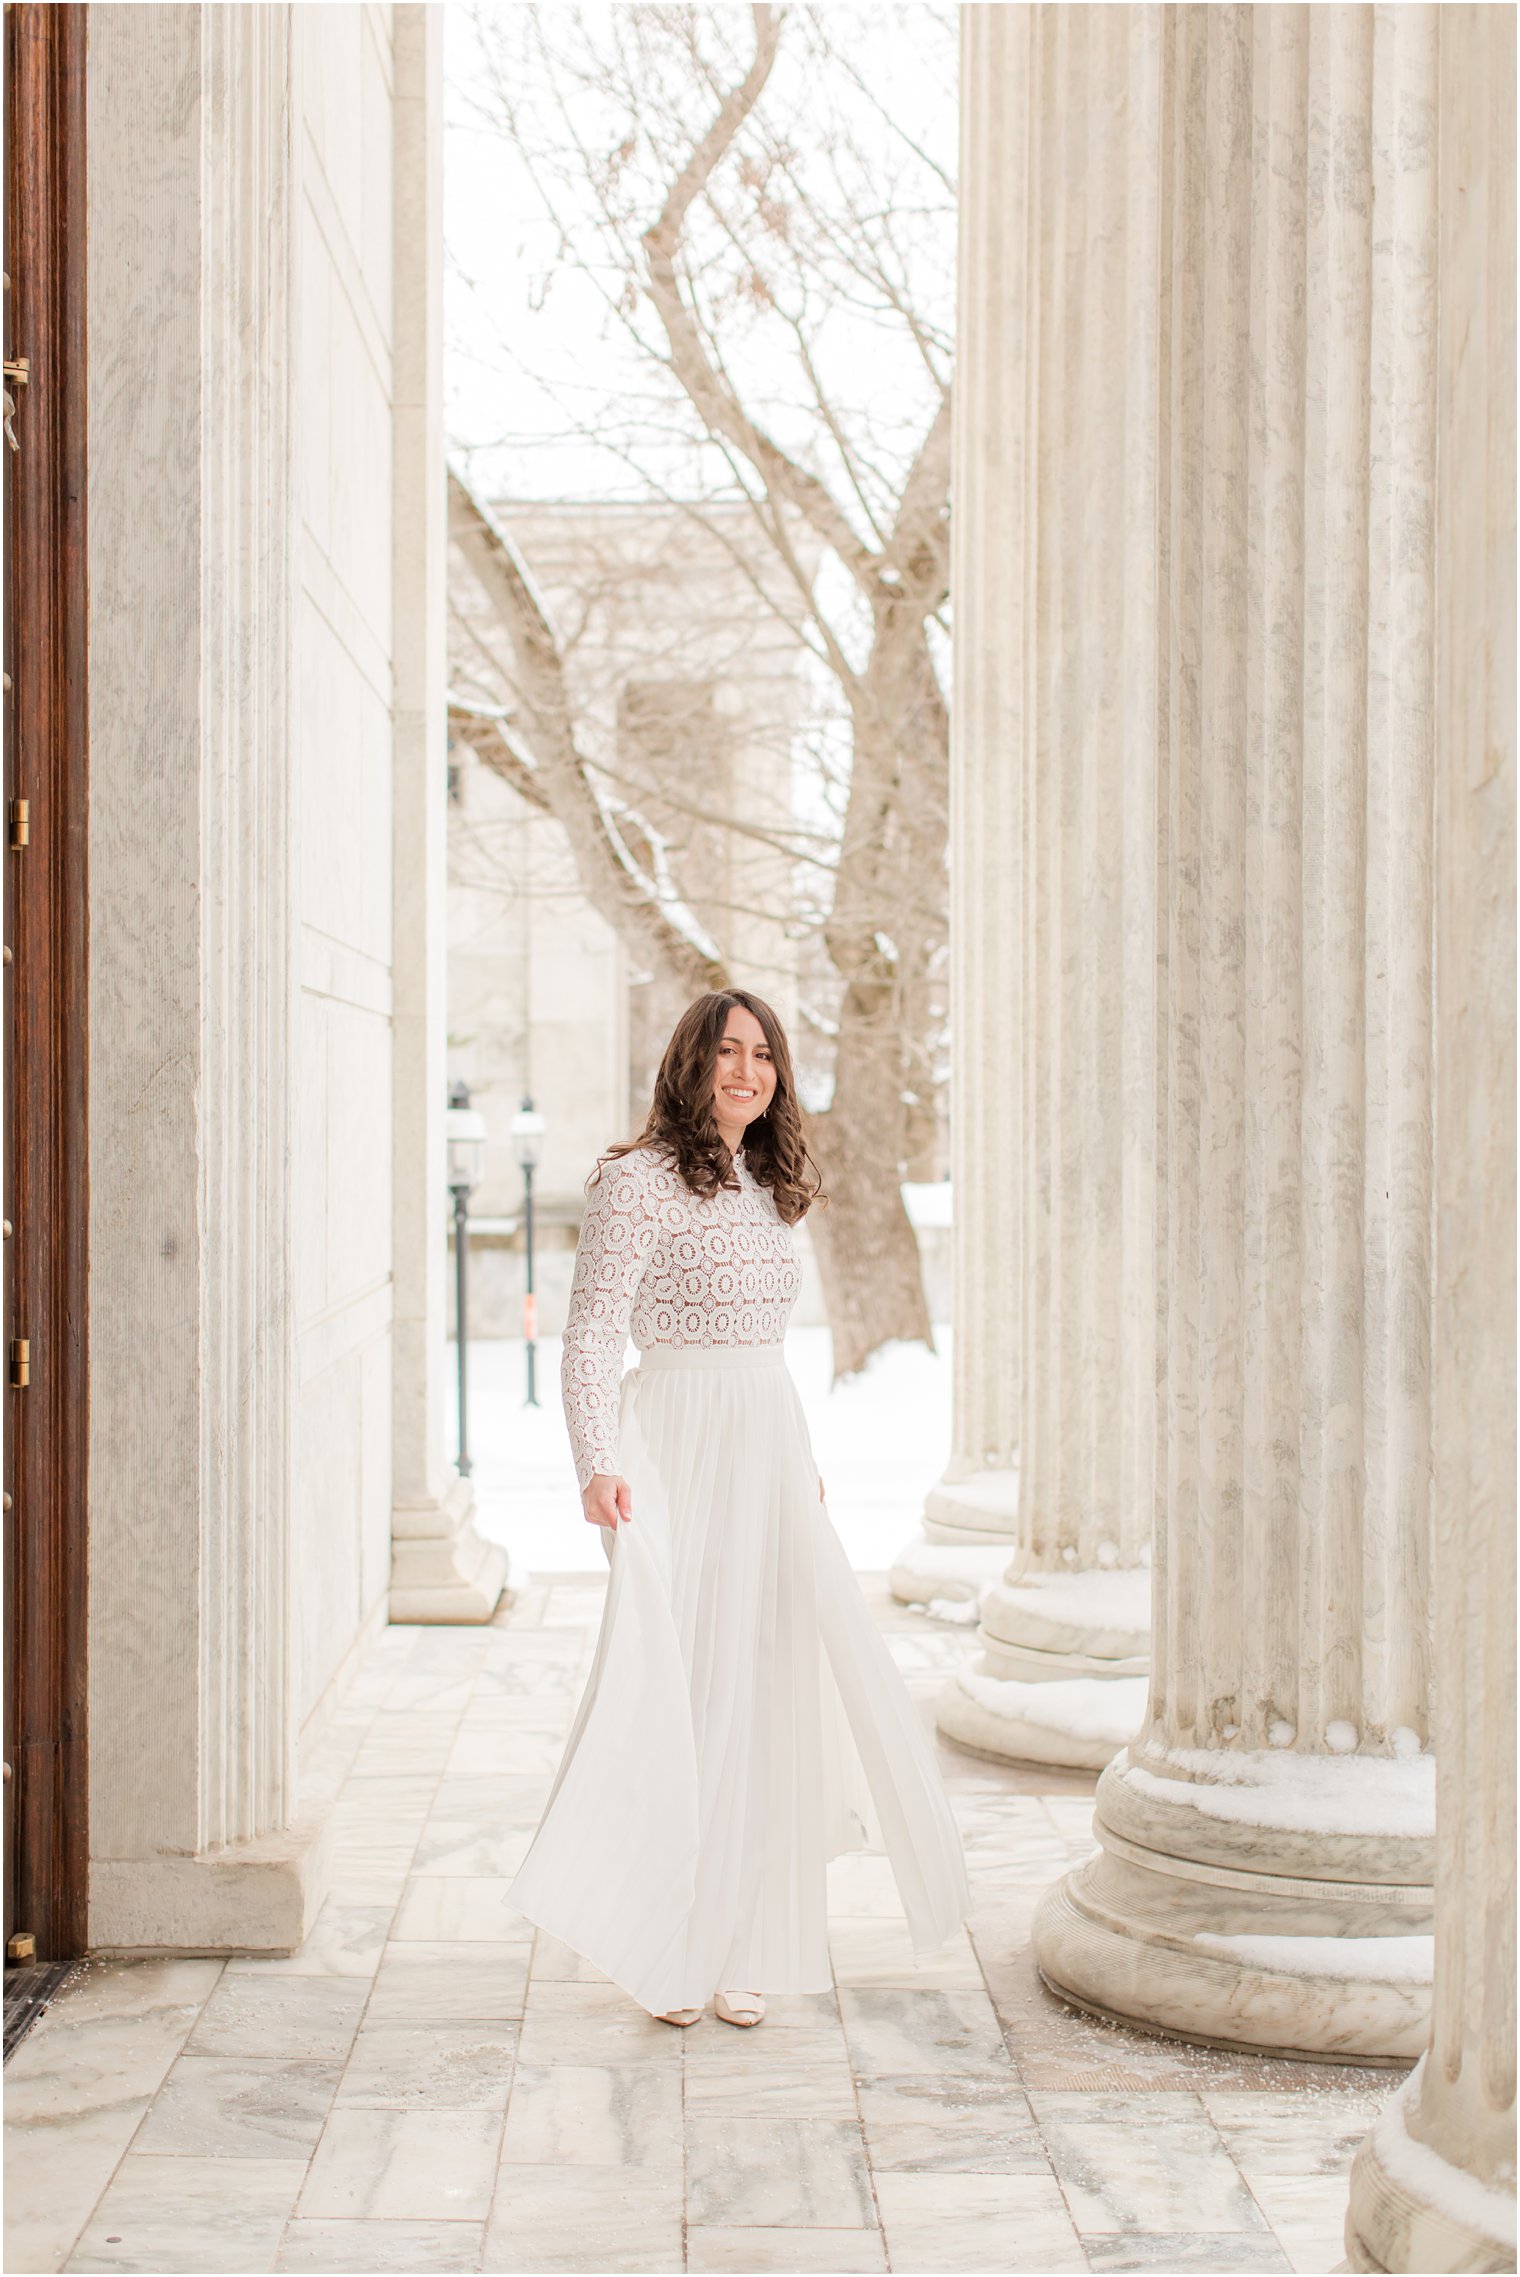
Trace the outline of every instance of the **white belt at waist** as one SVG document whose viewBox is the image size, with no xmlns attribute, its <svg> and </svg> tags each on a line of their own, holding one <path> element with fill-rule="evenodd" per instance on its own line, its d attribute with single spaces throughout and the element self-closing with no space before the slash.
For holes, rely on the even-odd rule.
<svg viewBox="0 0 1520 2277">
<path fill-rule="evenodd" d="M 684 1368 L 737 1368 L 779 1366 L 784 1364 L 784 1346 L 779 1342 L 765 1345 L 713 1346 L 666 1344 L 653 1344 L 639 1351 L 638 1368 L 639 1373 Z"/>
</svg>

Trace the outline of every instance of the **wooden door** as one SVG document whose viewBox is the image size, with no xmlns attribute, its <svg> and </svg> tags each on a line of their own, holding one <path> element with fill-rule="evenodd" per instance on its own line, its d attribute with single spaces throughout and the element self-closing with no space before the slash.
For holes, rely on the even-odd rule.
<svg viewBox="0 0 1520 2277">
<path fill-rule="evenodd" d="M 5 492 L 4 887 L 4 1341 L 6 1938 L 31 1933 L 38 1961 L 62 1960 L 84 1950 L 87 1931 L 86 1707 L 87 1261 L 87 759 L 85 7 L 18 4 L 6 7 L 5 360 L 10 412 L 0 450 Z"/>
</svg>

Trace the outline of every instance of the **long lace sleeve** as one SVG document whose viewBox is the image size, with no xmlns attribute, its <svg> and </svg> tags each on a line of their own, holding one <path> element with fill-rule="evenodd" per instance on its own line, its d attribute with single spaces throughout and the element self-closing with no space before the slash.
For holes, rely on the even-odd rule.
<svg viewBox="0 0 1520 2277">
<path fill-rule="evenodd" d="M 618 1418 L 620 1382 L 634 1296 L 655 1243 L 659 1222 L 646 1164 L 640 1156 L 625 1156 L 605 1164 L 591 1191 L 581 1227 L 563 1342 L 561 1380 L 564 1409 L 579 1484 L 583 1490 L 594 1473 L 618 1473 Z"/>
</svg>

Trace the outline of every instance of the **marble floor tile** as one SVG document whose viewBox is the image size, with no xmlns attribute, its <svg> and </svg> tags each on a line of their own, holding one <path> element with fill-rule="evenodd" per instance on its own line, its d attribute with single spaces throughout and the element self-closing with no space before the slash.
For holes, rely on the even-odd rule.
<svg viewBox="0 0 1520 2277">
<path fill-rule="evenodd" d="M 382 2273 L 397 2272 L 413 2277 L 418 2273 L 478 2272 L 481 2267 L 484 2226 L 481 2222 L 312 2219 L 296 2219 L 287 2224 L 273 2268 L 279 2272 L 354 2272 L 356 2277 L 382 2277 Z"/>
<path fill-rule="evenodd" d="M 583 1956 L 575 1952 L 573 1948 L 543 1931 L 539 1931 L 535 1938 L 530 1976 L 531 1980 L 608 1983 L 608 1978 Z"/>
<path fill-rule="evenodd" d="M 800 2228 L 692 2227 L 687 2232 L 687 2270 L 713 2277 L 768 2277 L 768 2273 L 819 2273 L 832 2274 L 885 2272 L 887 2265 L 879 2228 L 806 2230 Z"/>
<path fill-rule="evenodd" d="M 471 1943 L 530 1946 L 535 1931 L 522 1915 L 503 1903 L 510 1882 L 506 1876 L 467 1874 L 418 1873 L 410 1881 L 392 1926 L 391 1943 Z"/>
<path fill-rule="evenodd" d="M 932 2277 L 948 2272 L 960 2277 L 983 2272 L 1061 2272 L 1086 2270 L 1088 2264 L 1057 2183 L 1050 2176 L 1031 2174 L 992 2177 L 970 2174 L 881 2173 L 876 2176 L 876 2191 L 891 2267 Z"/>
<path fill-rule="evenodd" d="M 237 2160 L 276 2160 L 309 2154 L 316 2144 L 341 2077 L 342 2063 L 182 2055 L 154 2100 L 133 2143 L 134 2155 Z"/>
<path fill-rule="evenodd" d="M 511 1641 L 511 1650 L 489 1657 L 474 1678 L 471 1701 L 537 1696 L 547 1698 L 571 1696 L 576 1688 L 583 1657 L 579 1641 L 558 1631 L 521 1634 Z"/>
<path fill-rule="evenodd" d="M 1030 2102 L 1077 2226 L 1083 2235 L 1114 2232 L 1223 2233 L 1262 2229 L 1261 2214 L 1213 2124 L 1194 2095 L 1139 2096 L 1031 2093 Z"/>
<path fill-rule="evenodd" d="M 416 1712 L 426 1715 L 458 1715 L 468 1707 L 480 1677 L 475 1670 L 465 1668 L 453 1674 L 408 1666 L 400 1670 L 385 1689 L 379 1704 L 382 1713 L 389 1715 Z"/>
<path fill-rule="evenodd" d="M 741 2114 L 834 2118 L 855 2122 L 857 2113 L 855 2085 L 842 2044 L 827 2054 L 791 2055 L 788 2044 L 802 2035 L 778 2035 L 770 2048 L 782 2051 L 765 2062 L 755 2060 L 759 2050 L 744 2050 L 725 2059 L 700 2064 L 689 2047 L 685 2069 L 685 2107 L 687 2116 Z"/>
<path fill-rule="evenodd" d="M 888 1858 L 872 1851 L 842 1854 L 827 1867 L 827 1898 L 829 1915 L 888 1917 L 899 1921 L 903 1920 L 903 1908 Z"/>
<path fill-rule="evenodd" d="M 335 1866 L 334 1877 L 329 1888 L 329 1901 L 342 1907 L 377 1908 L 393 1914 L 405 1890 L 408 1874 L 407 1865 L 387 1867 L 383 1870 L 351 1871 L 340 1861 Z"/>
<path fill-rule="evenodd" d="M 420 1821 L 428 1811 L 439 1779 L 432 1772 L 398 1768 L 385 1774 L 383 1792 L 376 1778 L 367 1776 L 346 1786 L 334 1810 L 334 1823 L 340 1833 L 347 1828 L 394 1824 L 401 1821 Z"/>
<path fill-rule="evenodd" d="M 552 1588 L 544 1610 L 542 1624 L 544 1628 L 595 1628 L 600 1622 L 607 1584 L 589 1576 L 586 1585 L 574 1584 Z"/>
<path fill-rule="evenodd" d="M 5 2109 L 8 2123 L 48 2124 L 152 2096 L 161 2086 L 195 2026 L 199 2009 L 187 2007 L 155 2008 L 135 2016 L 116 2013 L 75 2015 L 67 2012 L 44 2016 L 13 2054 L 5 2068 Z"/>
<path fill-rule="evenodd" d="M 300 2219 L 481 2221 L 487 2212 L 495 2176 L 502 2122 L 498 2111 L 459 2110 L 341 2109 L 331 2113 L 299 2198 Z"/>
<path fill-rule="evenodd" d="M 941 1953 L 920 1959 L 914 1952 L 905 1922 L 867 1916 L 857 1918 L 837 1917 L 830 1920 L 830 1948 L 837 1985 L 844 1987 L 902 1987 L 910 1989 L 985 1989 L 980 1966 L 969 1937 L 962 1937 Z"/>
<path fill-rule="evenodd" d="M 552 1781 L 550 1777 L 539 1774 L 523 1776 L 510 1775 L 462 1777 L 448 1775 L 439 1781 L 429 1815 L 436 1820 L 487 1820 L 510 1827 L 523 1827 L 535 1832 L 542 1817 Z"/>
<path fill-rule="evenodd" d="M 700 2022 L 679 2034 L 689 2071 L 706 2070 L 720 2072 L 741 2068 L 757 2072 L 804 2062 L 837 2061 L 849 2070 L 846 2039 L 838 2019 L 830 2018 L 773 2031 L 768 2016 L 758 2028 L 728 2026 L 709 2008 Z"/>
<path fill-rule="evenodd" d="M 445 1875 L 511 1878 L 523 1861 L 532 1841 L 532 1828 L 513 1828 L 500 1821 L 430 1819 L 424 1826 L 412 1864 L 416 1875 Z"/>
<path fill-rule="evenodd" d="M 395 1903 L 352 1904 L 329 1895 L 303 1945 L 292 1955 L 270 1958 L 239 1955 L 226 1963 L 227 1975 L 277 1976 L 282 1975 L 323 1975 L 367 1979 L 374 1975 L 385 1945 Z"/>
<path fill-rule="evenodd" d="M 1205 2234 L 1084 2234 L 1081 2241 L 1093 2272 L 1157 2272 L 1167 2277 L 1220 2277 L 1220 2273 L 1287 2272 L 1292 2266 L 1273 2235 L 1230 2233 L 1212 2236 Z"/>
<path fill-rule="evenodd" d="M 131 2153 L 123 2160 L 66 2266 L 71 2271 L 149 2272 L 158 2277 L 184 2272 L 200 2277 L 222 2271 L 267 2271 L 273 2267 L 279 2241 L 305 2174 L 304 2158 L 222 2160 L 221 2156 L 187 2156 L 168 2160 Z"/>
<path fill-rule="evenodd" d="M 90 1959 L 82 1962 L 50 2003 L 46 2014 L 28 2037 L 28 2046 L 58 2022 L 105 2015 L 138 2016 L 159 2008 L 198 2010 L 220 1979 L 225 1964 L 216 1958 Z M 7 2082 L 13 2076 L 14 2056 L 6 2067 Z"/>
<path fill-rule="evenodd" d="M 1257 2175 L 1333 2175 L 1347 2172 L 1356 2151 L 1396 2083 L 1392 2079 L 1385 2089 L 1343 2094 L 1309 2091 L 1299 2096 L 1279 2093 L 1206 2092 L 1201 2100 L 1236 2163 L 1249 2180 Z"/>
<path fill-rule="evenodd" d="M 488 1945 L 468 1942 L 389 1943 L 376 1976 L 366 2015 L 368 2021 L 415 2023 L 427 2020 L 463 2022 L 509 2022 L 521 2019 L 531 1948 L 525 1944 Z"/>
<path fill-rule="evenodd" d="M 503 2162 L 510 2165 L 616 2168 L 633 2166 L 651 2173 L 667 2171 L 679 2178 L 682 2168 L 682 2086 L 679 2066 L 596 2066 L 559 2064 L 519 2066 L 513 2081 L 502 2151 Z"/>
<path fill-rule="evenodd" d="M 512 2023 L 393 2022 L 366 2020 L 358 2033 L 336 2096 L 335 2108 L 460 2109 L 504 2110 L 510 2086 L 519 2027 Z"/>
<path fill-rule="evenodd" d="M 855 2120 L 687 2113 L 688 2218 L 696 2225 L 868 2229 L 876 2219 L 861 2131 Z"/>
<path fill-rule="evenodd" d="M 1043 1797 L 1044 1807 L 1052 1821 L 1070 1839 L 1089 1846 L 1093 1842 L 1092 1829 L 1094 1803 L 1091 1795 L 1074 1797 L 1053 1794 Z"/>
<path fill-rule="evenodd" d="M 573 2191 L 567 2192 L 563 2167 L 503 2164 L 487 2228 L 482 2267 L 493 2272 L 531 2272 L 536 2277 L 555 2277 L 560 2273 L 648 2271 L 668 2276 L 682 2268 L 682 2195 L 677 2177 L 624 2167 L 575 2169 Z"/>
<path fill-rule="evenodd" d="M 404 1888 L 416 1845 L 418 1830 L 395 1835 L 356 1835 L 335 1837 L 332 1867 L 335 1887 L 389 1890 L 394 1887 L 399 1895 Z"/>
<path fill-rule="evenodd" d="M 859 2082 L 859 2107 L 873 2171 L 1005 2174 L 1052 2171 L 1043 2141 L 1024 2094 L 1017 2087 L 1011 2070 L 1006 2077 L 917 2074 Z"/>
<path fill-rule="evenodd" d="M 685 2031 L 654 2019 L 617 1987 L 607 1984 L 534 1980 L 530 1986 L 519 2047 L 519 2063 L 535 2067 L 558 2064 L 616 2069 L 628 2064 L 680 2064 Z"/>
<path fill-rule="evenodd" d="M 1010 2062 L 994 2007 L 984 1991 L 892 1988 L 841 1988 L 840 2008 L 855 2070 L 859 2076 L 895 2076 L 916 2071 L 947 2073 L 1001 2071 Z"/>
<path fill-rule="evenodd" d="M 185 2046 L 188 2054 L 199 2056 L 340 2060 L 347 2055 L 369 1993 L 368 1976 L 282 1974 L 274 1975 L 227 1971 L 208 1999 Z"/>
<path fill-rule="evenodd" d="M 1250 2190 L 1294 2270 L 1318 2277 L 1341 2266 L 1344 2256 L 1344 2224 L 1349 2195 L 1349 2175 L 1329 2176 L 1253 2176 Z"/>
<path fill-rule="evenodd" d="M 150 2106 L 150 2097 L 126 2098 L 75 2114 L 50 2114 L 32 2122 L 16 2115 L 7 2086 L 4 2158 L 4 2269 L 36 2276 L 61 2269 Z"/>
<path fill-rule="evenodd" d="M 563 1739 L 557 1730 L 549 1733 L 508 1729 L 479 1729 L 470 1724 L 461 1730 L 447 1759 L 446 1776 L 450 1781 L 554 1773 L 563 1753 Z"/>
<path fill-rule="evenodd" d="M 504 1745 L 508 1734 L 516 1732 L 554 1737 L 562 1744 L 572 1718 L 573 1703 L 567 1694 L 538 1692 L 494 1693 L 475 1693 L 461 1725 L 464 1731 L 501 1735 Z"/>
</svg>

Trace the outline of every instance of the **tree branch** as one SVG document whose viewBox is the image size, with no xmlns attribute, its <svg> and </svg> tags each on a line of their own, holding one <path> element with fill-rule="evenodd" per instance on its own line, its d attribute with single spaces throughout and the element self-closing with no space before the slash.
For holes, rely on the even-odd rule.
<svg viewBox="0 0 1520 2277">
<path fill-rule="evenodd" d="M 517 549 L 456 469 L 449 469 L 449 536 L 460 548 L 510 638 L 516 665 L 515 687 L 527 734 L 512 753 L 502 723 L 496 723 L 503 748 L 519 766 L 529 766 L 547 807 L 565 830 L 588 901 L 638 952 L 682 988 L 694 994 L 728 985 L 725 962 L 700 938 L 694 920 L 675 897 L 641 871 L 592 782 L 587 759 L 578 747 L 560 650 L 548 609 Z"/>
</svg>

